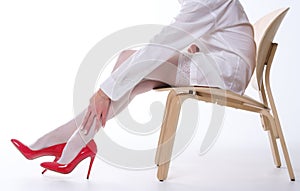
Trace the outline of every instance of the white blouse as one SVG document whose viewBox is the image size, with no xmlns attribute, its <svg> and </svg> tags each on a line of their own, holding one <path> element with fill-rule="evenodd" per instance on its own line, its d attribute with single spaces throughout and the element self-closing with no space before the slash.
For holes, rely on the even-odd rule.
<svg viewBox="0 0 300 191">
<path fill-rule="evenodd" d="M 248 84 L 253 72 L 255 65 L 255 57 L 256 49 L 252 25 L 250 24 L 241 4 L 238 0 L 179 0 L 181 3 L 181 9 L 179 13 L 175 18 L 174 22 L 163 28 L 163 30 L 151 39 L 150 44 L 139 50 L 129 58 L 102 83 L 100 87 L 104 92 L 108 96 L 114 101 L 120 99 L 123 95 L 129 91 L 151 72 L 167 60 L 190 45 L 194 43 L 200 48 L 200 52 L 196 54 L 194 61 L 200 66 L 210 64 L 208 60 L 213 60 L 213 64 L 217 64 L 218 74 L 224 83 L 214 83 L 213 77 L 208 78 L 209 83 L 199 81 L 199 73 L 191 66 L 191 85 L 206 85 L 218 87 L 230 90 L 240 94 L 243 94 Z M 212 59 L 205 59 L 202 64 L 200 59 L 208 57 Z"/>
</svg>

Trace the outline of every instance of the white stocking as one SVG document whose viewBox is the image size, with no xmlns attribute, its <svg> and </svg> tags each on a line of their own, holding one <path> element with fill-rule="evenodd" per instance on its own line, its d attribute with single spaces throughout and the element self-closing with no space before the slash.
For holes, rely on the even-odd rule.
<svg viewBox="0 0 300 191">
<path fill-rule="evenodd" d="M 87 135 L 83 134 L 85 133 L 79 129 L 76 130 L 68 141 L 67 144 L 64 149 L 61 157 L 57 162 L 61 164 L 67 164 L 71 162 L 85 145 L 91 140 L 92 140 L 97 132 L 95 123 L 95 121 Z M 136 86 L 130 95 L 126 95 L 122 98 L 117 101 L 113 102 L 111 102 L 111 104 L 107 118 L 107 120 L 111 119 L 112 118 L 123 110 L 134 97 L 139 94 L 148 91 L 152 90 L 155 86 L 156 87 L 163 84 L 160 82 L 147 80 L 142 82 Z"/>
<path fill-rule="evenodd" d="M 83 111 L 83 112 L 65 124 L 59 127 L 44 135 L 28 147 L 34 150 L 38 150 L 44 148 L 58 144 L 65 143 L 69 140 L 72 134 L 74 138 L 75 135 L 73 135 L 76 130 L 77 129 L 78 129 L 83 118 L 85 113 L 85 111 Z M 119 65 L 123 63 L 126 58 L 127 60 L 127 58 L 136 51 L 131 50 L 128 50 L 121 53 L 117 61 L 113 70 L 114 71 L 117 67 L 118 69 Z"/>
<path fill-rule="evenodd" d="M 58 144 L 67 142 L 80 124 L 76 124 L 77 121 L 77 123 L 79 122 L 83 119 L 85 111 L 81 113 L 76 117 L 65 124 L 57 128 L 46 134 L 40 138 L 34 143 L 29 146 L 30 148 L 34 150 L 38 150 L 44 148 Z"/>
<path fill-rule="evenodd" d="M 85 145 L 91 140 L 92 140 L 97 132 L 95 125 L 94 123 L 86 136 L 81 130 L 77 128 L 80 124 L 75 124 L 82 121 L 85 111 L 79 115 L 75 119 L 51 132 L 40 139 L 36 143 L 31 146 L 38 149 L 43 147 L 67 141 L 67 144 L 64 149 L 61 157 L 58 161 L 58 163 L 63 164 L 67 164 L 71 162 Z M 112 118 L 123 110 L 136 95 L 152 90 L 153 88 L 161 86 L 167 84 L 172 85 L 176 85 L 176 80 L 178 60 L 178 56 L 175 56 L 170 59 L 168 63 L 163 64 L 157 68 L 151 73 L 142 81 L 130 92 L 117 101 L 112 101 L 108 113 L 107 120 Z M 115 69 L 126 59 L 135 51 L 124 51 L 120 56 L 116 64 Z"/>
</svg>

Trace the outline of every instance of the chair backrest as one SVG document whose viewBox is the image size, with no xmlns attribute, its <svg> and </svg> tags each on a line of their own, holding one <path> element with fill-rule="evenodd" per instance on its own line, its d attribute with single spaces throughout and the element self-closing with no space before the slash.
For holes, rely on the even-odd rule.
<svg viewBox="0 0 300 191">
<path fill-rule="evenodd" d="M 257 21 L 253 26 L 254 27 L 255 41 L 257 46 L 256 67 L 256 77 L 258 85 L 259 91 L 261 88 L 263 77 L 264 67 L 267 63 L 269 58 L 270 48 L 271 50 L 273 40 L 276 33 L 282 21 L 289 9 L 290 8 L 282 8 L 277 10 L 276 10 L 266 15 Z"/>
</svg>

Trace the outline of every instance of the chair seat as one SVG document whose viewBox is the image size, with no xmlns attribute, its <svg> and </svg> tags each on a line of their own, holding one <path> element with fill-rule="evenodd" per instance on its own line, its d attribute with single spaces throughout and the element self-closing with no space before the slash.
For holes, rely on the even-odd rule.
<svg viewBox="0 0 300 191">
<path fill-rule="evenodd" d="M 209 87 L 191 86 L 188 86 L 184 87 L 165 87 L 157 88 L 154 90 L 161 91 L 174 91 L 178 94 L 192 98 L 200 100 L 211 103 L 215 103 L 219 105 L 227 106 L 232 107 L 238 109 L 242 109 L 255 112 L 259 112 L 262 110 L 270 110 L 270 108 L 264 104 L 255 100 L 248 96 L 244 95 L 240 95 L 233 92 L 229 90 L 225 90 L 217 88 Z"/>
</svg>

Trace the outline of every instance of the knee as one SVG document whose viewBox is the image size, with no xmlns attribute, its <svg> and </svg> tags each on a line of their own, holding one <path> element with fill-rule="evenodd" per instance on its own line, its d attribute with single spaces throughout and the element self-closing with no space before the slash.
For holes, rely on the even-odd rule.
<svg viewBox="0 0 300 191">
<path fill-rule="evenodd" d="M 126 59 L 129 57 L 135 52 L 137 51 L 135 50 L 123 50 L 119 55 L 119 59 L 123 59 L 121 60 Z"/>
<path fill-rule="evenodd" d="M 137 51 L 135 50 L 124 50 L 120 53 L 114 68 L 113 71 L 117 68 L 128 58 L 135 52 Z"/>
</svg>

